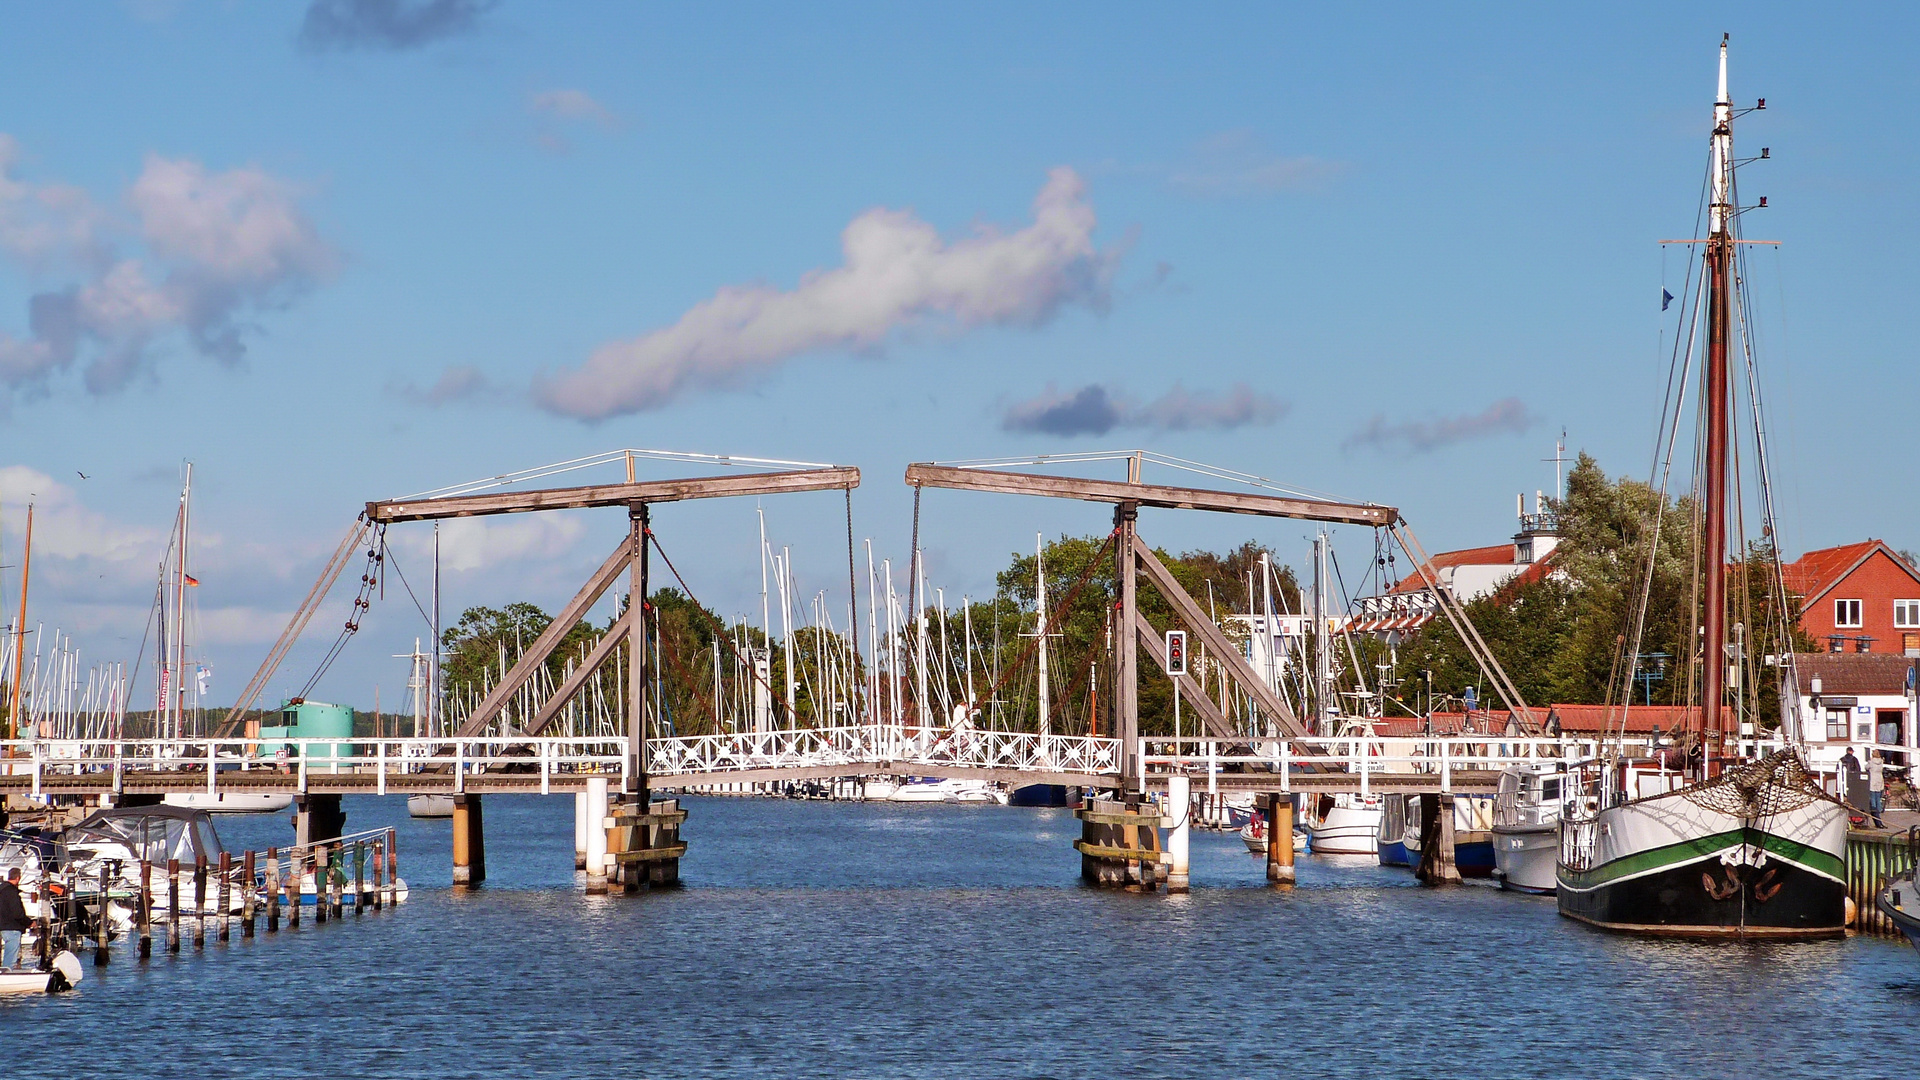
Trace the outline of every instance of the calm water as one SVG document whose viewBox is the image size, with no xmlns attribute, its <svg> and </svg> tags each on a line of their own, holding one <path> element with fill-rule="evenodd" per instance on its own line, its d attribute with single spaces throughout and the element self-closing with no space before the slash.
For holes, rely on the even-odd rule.
<svg viewBox="0 0 1920 1080">
<path fill-rule="evenodd" d="M 1479 887 L 1423 890 L 1402 870 L 1303 858 L 1295 891 L 1268 892 L 1260 865 L 1231 834 L 1195 834 L 1192 895 L 1150 898 L 1081 888 L 1068 811 L 691 799 L 684 890 L 610 899 L 584 897 L 571 870 L 571 799 L 489 798 L 487 886 L 469 895 L 451 892 L 448 824 L 408 820 L 401 799 L 348 801 L 350 829 L 397 823 L 412 900 L 393 912 L 157 957 L 143 965 L 124 952 L 71 995 L 0 1002 L 0 1056 L 9 1075 L 250 1077 L 657 1076 L 955 1077 L 1262 1076 L 1910 1076 L 1920 1047 L 1920 958 L 1903 944 L 1868 938 L 1797 946 L 1661 944 L 1602 935 L 1557 917 L 1551 902 Z M 288 841 L 286 817 L 223 819 L 223 841 L 232 849 Z"/>
</svg>

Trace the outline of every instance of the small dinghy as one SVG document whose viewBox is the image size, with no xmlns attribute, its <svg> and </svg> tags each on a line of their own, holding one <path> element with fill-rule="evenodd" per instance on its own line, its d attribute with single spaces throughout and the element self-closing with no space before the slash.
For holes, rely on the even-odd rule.
<svg viewBox="0 0 1920 1080">
<path fill-rule="evenodd" d="M 452 818 L 454 809 L 453 796 L 444 794 L 418 794 L 409 797 L 407 803 L 409 816 L 416 818 Z"/>
<path fill-rule="evenodd" d="M 84 970 L 78 959 L 72 952 L 62 950 L 52 961 L 51 971 L 0 971 L 0 994 L 39 993 L 59 993 L 75 987 L 83 980 Z"/>
</svg>

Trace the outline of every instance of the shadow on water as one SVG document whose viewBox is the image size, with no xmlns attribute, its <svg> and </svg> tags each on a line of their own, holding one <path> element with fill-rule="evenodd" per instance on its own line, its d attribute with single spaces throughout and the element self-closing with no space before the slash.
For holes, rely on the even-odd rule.
<svg viewBox="0 0 1920 1080">
<path fill-rule="evenodd" d="M 1302 857 L 1296 889 L 1269 890 L 1262 865 L 1231 832 L 1193 835 L 1193 893 L 1156 898 L 1083 888 L 1070 812 L 987 806 L 869 805 L 717 798 L 691 798 L 684 888 L 634 897 L 585 897 L 572 864 L 570 799 L 488 798 L 486 886 L 452 891 L 448 823 L 407 819 L 403 799 L 348 799 L 349 829 L 395 825 L 413 899 L 399 910 L 136 962 L 125 950 L 72 995 L 0 1003 L 9 1070 L 20 1075 L 152 1076 L 159 1061 L 169 1073 L 260 1077 L 587 1076 L 1133 1077 L 1278 1075 L 1574 1077 L 1585 1076 L 1856 1075 L 1864 1055 L 1906 1045 L 1920 1001 L 1920 962 L 1904 944 L 1861 938 L 1804 945 L 1699 944 L 1615 937 L 1560 918 L 1552 901 L 1478 885 L 1424 890 L 1405 871 L 1351 858 Z M 223 820 L 222 837 L 235 849 L 291 840 L 286 816 Z"/>
</svg>

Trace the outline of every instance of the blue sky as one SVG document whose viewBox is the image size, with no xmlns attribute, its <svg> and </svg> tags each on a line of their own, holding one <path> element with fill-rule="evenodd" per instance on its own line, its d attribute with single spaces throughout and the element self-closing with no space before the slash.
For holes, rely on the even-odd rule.
<svg viewBox="0 0 1920 1080">
<path fill-rule="evenodd" d="M 1551 445 L 1561 429 L 1612 472 L 1646 473 L 1673 326 L 1656 299 L 1684 273 L 1684 256 L 1654 243 L 1693 228 L 1719 34 L 1733 33 L 1733 97 L 1770 101 L 1735 131 L 1742 154 L 1773 150 L 1741 183 L 1771 205 L 1746 219 L 1747 235 L 1784 241 L 1752 261 L 1788 549 L 1877 537 L 1920 547 L 1911 501 L 1900 498 L 1916 373 L 1900 298 L 1913 292 L 1915 154 L 1899 118 L 1915 94 L 1915 19 L 1907 8 L 1618 7 L 1590 16 L 1526 5 L 1455 10 L 1310 6 L 735 6 L 369 0 L 244 4 L 147 1 L 17 9 L 0 41 L 7 157 L 0 248 L 0 561 L 17 565 L 22 502 L 41 504 L 31 621 L 72 631 L 86 658 L 132 658 L 185 461 L 195 462 L 201 633 L 222 702 L 244 682 L 362 502 L 632 445 L 860 465 L 855 531 L 904 564 L 912 499 L 899 478 L 906 462 L 1137 446 L 1401 508 L 1432 549 L 1498 542 L 1510 533 L 1514 492 L 1551 486 Z M 456 537 L 445 603 L 562 602 L 625 526 L 610 512 L 507 521 Z M 1098 506 L 932 492 L 921 525 L 934 584 L 974 596 L 1033 534 L 1103 530 Z M 703 600 L 729 614 L 758 610 L 755 505 L 737 501 L 662 508 L 659 534 Z M 363 705 L 396 697 L 419 617 L 391 595 L 316 694 Z M 767 500 L 774 541 L 792 546 L 803 595 L 844 583 L 844 518 L 835 496 Z M 1177 549 L 1259 539 L 1304 554 L 1306 526 L 1161 513 L 1142 520 L 1148 539 Z M 327 615 L 270 689 L 302 684 L 338 621 Z M 424 526 L 394 530 L 403 565 L 423 568 Z M 858 273 L 845 270 L 852 237 L 873 241 Z M 1340 538 L 1359 566 L 1370 538 Z"/>
</svg>

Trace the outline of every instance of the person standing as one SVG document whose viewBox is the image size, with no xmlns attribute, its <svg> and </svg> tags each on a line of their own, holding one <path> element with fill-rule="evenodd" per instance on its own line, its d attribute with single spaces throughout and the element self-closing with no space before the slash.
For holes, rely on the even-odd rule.
<svg viewBox="0 0 1920 1080">
<path fill-rule="evenodd" d="M 1870 814 L 1875 828 L 1885 828 L 1882 818 L 1885 802 L 1885 764 L 1882 754 L 1879 750 L 1873 750 L 1870 754 L 1866 769 L 1868 784 Z"/>
<path fill-rule="evenodd" d="M 32 925 L 26 914 L 20 891 L 21 872 L 19 867 L 9 868 L 6 880 L 0 883 L 0 970 L 12 970 L 19 960 L 22 933 Z"/>
<path fill-rule="evenodd" d="M 1848 745 L 1838 763 L 1838 773 L 1839 793 L 1841 801 L 1857 809 L 1859 788 L 1862 779 L 1861 764 L 1852 747 Z"/>
</svg>

